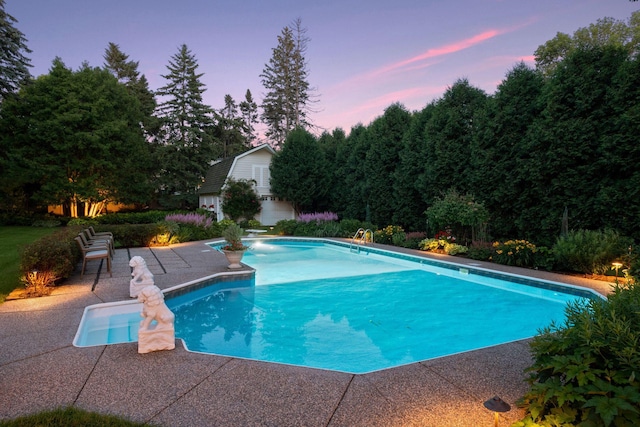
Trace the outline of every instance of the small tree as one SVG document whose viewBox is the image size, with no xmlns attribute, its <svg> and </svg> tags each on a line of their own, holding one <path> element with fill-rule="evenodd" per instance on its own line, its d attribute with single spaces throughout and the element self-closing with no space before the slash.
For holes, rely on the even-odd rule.
<svg viewBox="0 0 640 427">
<path fill-rule="evenodd" d="M 472 195 L 461 195 L 454 189 L 450 189 L 442 199 L 437 199 L 432 206 L 427 209 L 426 213 L 430 226 L 440 229 L 451 229 L 454 235 L 456 235 L 460 238 L 466 238 L 466 232 L 470 227 L 472 240 L 477 240 L 480 236 L 476 236 L 479 230 L 483 229 L 482 225 L 488 221 L 489 214 L 485 207 L 480 203 L 476 202 Z"/>
<path fill-rule="evenodd" d="M 248 220 L 252 219 L 257 214 L 261 211 L 261 207 L 260 198 L 254 189 L 255 181 L 243 179 L 236 180 L 230 177 L 226 182 L 223 191 L 223 196 L 222 209 L 225 215 L 234 221 L 237 222 L 243 219 Z"/>
</svg>

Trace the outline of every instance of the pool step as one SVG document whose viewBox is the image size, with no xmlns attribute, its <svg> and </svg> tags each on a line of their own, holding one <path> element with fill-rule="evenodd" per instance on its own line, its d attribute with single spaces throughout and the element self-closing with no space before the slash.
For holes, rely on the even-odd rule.
<svg viewBox="0 0 640 427">
<path fill-rule="evenodd" d="M 125 314 L 113 316 L 110 318 L 109 325 L 107 342 L 110 344 L 136 342 L 138 338 L 138 328 L 141 319 L 139 313 L 128 313 L 130 314 Z"/>
</svg>

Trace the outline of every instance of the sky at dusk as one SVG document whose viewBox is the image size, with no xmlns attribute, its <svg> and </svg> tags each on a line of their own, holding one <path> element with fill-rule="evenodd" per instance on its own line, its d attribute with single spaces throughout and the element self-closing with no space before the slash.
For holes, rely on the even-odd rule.
<svg viewBox="0 0 640 427">
<path fill-rule="evenodd" d="M 139 62 L 139 71 L 146 76 L 153 91 L 166 84 L 167 64 L 184 43 L 196 57 L 206 90 L 204 102 L 216 109 L 224 107 L 224 94 L 230 94 L 238 104 L 248 88 L 259 104 L 265 92 L 259 77 L 277 44 L 277 37 L 284 27 L 300 17 L 310 39 L 306 56 L 310 73 L 309 80 L 317 99 L 311 119 L 314 124 L 329 131 L 341 126 L 347 133 L 357 123 L 367 125 L 394 102 L 401 102 L 409 111 L 418 110 L 439 97 L 459 78 L 467 78 L 472 85 L 492 94 L 510 69 L 522 60 L 533 66 L 533 54 L 537 47 L 561 32 L 569 34 L 607 16 L 626 21 L 640 4 L 623 0 L 377 0 L 360 1 L 256 0 L 108 0 L 5 0 L 5 11 L 18 20 L 16 27 L 27 37 L 33 76 L 47 74 L 55 57 L 60 57 L 69 68 L 78 69 L 85 60 L 92 66 L 102 66 L 108 42 L 116 43 L 129 59 Z"/>
</svg>

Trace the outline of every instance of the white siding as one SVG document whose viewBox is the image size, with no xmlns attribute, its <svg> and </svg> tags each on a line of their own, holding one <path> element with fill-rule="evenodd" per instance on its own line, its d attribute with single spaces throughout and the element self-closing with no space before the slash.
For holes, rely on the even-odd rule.
<svg viewBox="0 0 640 427">
<path fill-rule="evenodd" d="M 271 153 L 265 150 L 259 150 L 259 151 L 237 159 L 233 168 L 229 173 L 231 177 L 237 180 L 240 179 L 255 180 L 258 184 L 256 190 L 260 196 L 269 194 L 270 192 L 268 180 L 269 168 L 272 156 Z"/>
<path fill-rule="evenodd" d="M 270 185 L 270 173 L 269 168 L 272 157 L 272 152 L 262 149 L 244 156 L 238 157 L 229 172 L 229 176 L 237 180 L 244 179 L 256 181 L 255 189 L 262 200 L 262 210 L 255 218 L 264 225 L 274 225 L 279 221 L 285 219 L 295 219 L 295 213 L 290 203 L 276 198 L 271 194 Z M 222 212 L 218 212 L 218 219 L 222 219 Z M 216 208 L 218 208 L 220 202 L 217 199 Z"/>
</svg>

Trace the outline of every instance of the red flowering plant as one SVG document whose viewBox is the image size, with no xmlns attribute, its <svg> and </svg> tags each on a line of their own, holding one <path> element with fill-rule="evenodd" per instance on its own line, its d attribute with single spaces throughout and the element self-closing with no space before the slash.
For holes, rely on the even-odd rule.
<svg viewBox="0 0 640 427">
<path fill-rule="evenodd" d="M 447 229 L 439 231 L 435 234 L 434 238 L 439 241 L 444 240 L 445 242 L 452 243 L 456 241 L 456 237 L 452 235 L 452 231 L 449 227 Z"/>
</svg>

